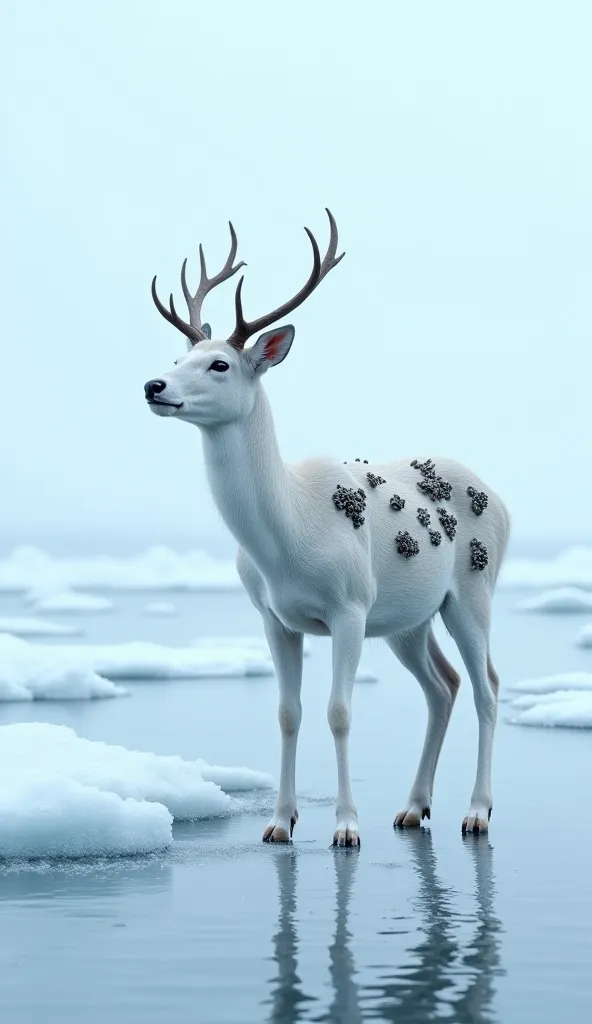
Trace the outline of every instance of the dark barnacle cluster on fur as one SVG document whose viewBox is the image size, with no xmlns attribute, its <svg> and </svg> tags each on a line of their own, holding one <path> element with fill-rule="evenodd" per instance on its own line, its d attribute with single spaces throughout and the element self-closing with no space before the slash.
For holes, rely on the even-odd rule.
<svg viewBox="0 0 592 1024">
<path fill-rule="evenodd" d="M 401 511 L 405 506 L 405 499 L 398 495 L 399 494 L 394 494 L 390 499 L 390 507 L 395 511 Z"/>
<path fill-rule="evenodd" d="M 421 463 L 416 458 L 410 465 L 419 471 L 424 479 L 417 483 L 418 488 L 434 502 L 442 500 L 449 500 L 452 492 L 452 485 L 436 474 L 435 466 L 431 459 L 427 459 L 425 463 Z"/>
<path fill-rule="evenodd" d="M 366 495 L 363 489 L 359 488 L 356 492 L 352 489 L 337 485 L 337 489 L 332 498 L 336 508 L 339 510 L 345 511 L 346 517 L 351 518 L 354 528 L 357 529 L 363 524 L 365 520 L 362 514 L 366 506 Z"/>
<path fill-rule="evenodd" d="M 371 488 L 375 489 L 378 485 L 386 483 L 385 479 L 378 475 L 368 472 L 366 475 L 369 484 Z"/>
<path fill-rule="evenodd" d="M 439 546 L 441 542 L 442 536 L 440 532 L 435 530 L 429 530 L 430 541 L 433 546 Z"/>
<path fill-rule="evenodd" d="M 437 510 L 440 523 L 446 535 L 451 542 L 456 534 L 457 520 L 454 515 L 453 515 L 443 508 L 438 508 Z"/>
<path fill-rule="evenodd" d="M 427 459 L 425 463 L 420 463 L 416 458 L 410 463 L 411 467 L 417 469 L 424 477 L 429 476 L 435 474 L 435 466 L 431 459 Z"/>
<path fill-rule="evenodd" d="M 488 553 L 484 544 L 478 540 L 474 538 L 470 541 L 471 555 L 471 561 L 472 569 L 480 571 L 484 570 L 488 563 Z"/>
<path fill-rule="evenodd" d="M 419 553 L 419 543 L 406 531 L 400 531 L 397 535 L 395 541 L 398 553 L 404 557 L 409 558 Z"/>
<path fill-rule="evenodd" d="M 467 493 L 471 499 L 471 509 L 475 515 L 480 516 L 488 504 L 488 496 L 483 492 L 478 492 L 474 487 L 470 486 L 467 489 Z"/>
<path fill-rule="evenodd" d="M 434 502 L 442 500 L 449 500 L 451 496 L 452 488 L 451 484 L 443 480 L 439 475 L 435 477 L 423 480 L 417 483 L 418 488 Z"/>
<path fill-rule="evenodd" d="M 427 528 L 430 524 L 430 514 L 426 508 L 417 508 L 417 519 L 422 526 Z"/>
</svg>

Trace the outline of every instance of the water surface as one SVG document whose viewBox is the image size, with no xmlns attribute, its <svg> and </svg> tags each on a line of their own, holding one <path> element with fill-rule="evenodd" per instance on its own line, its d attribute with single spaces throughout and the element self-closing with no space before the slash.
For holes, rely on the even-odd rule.
<svg viewBox="0 0 592 1024">
<path fill-rule="evenodd" d="M 268 1021 L 355 1021 L 554 1022 L 570 1015 L 586 1020 L 592 1007 L 592 899 L 589 868 L 592 831 L 586 812 L 586 783 L 592 760 L 592 735 L 584 732 L 521 729 L 499 722 L 494 764 L 494 811 L 489 838 L 460 837 L 475 772 L 477 728 L 470 687 L 464 678 L 439 767 L 430 828 L 394 834 L 391 821 L 406 797 L 422 744 L 425 714 L 421 691 L 380 641 L 366 642 L 362 662 L 378 671 L 380 682 L 355 686 L 352 769 L 361 825 L 361 851 L 332 851 L 335 760 L 325 714 L 330 682 L 330 644 L 319 639 L 305 664 L 304 717 L 299 750 L 300 819 L 292 848 L 273 848 L 258 842 L 270 810 L 257 797 L 244 815 L 229 820 L 175 825 L 175 849 L 165 856 L 96 863 L 5 866 L 0 872 L 1 945 L 0 980 L 4 1020 L 18 1024 L 41 1018 L 48 1024 L 85 1021 L 233 1024 Z M 39 720 L 69 724 L 84 736 L 148 750 L 277 772 L 279 751 L 274 678 L 131 683 L 132 699 L 75 704 L 0 705 L 0 722 Z M 172 620 L 142 617 L 143 595 L 117 595 L 118 614 L 84 618 L 89 642 L 141 639 L 180 644 L 197 635 L 260 632 L 258 617 L 242 594 L 175 596 L 181 614 Z M 592 655 L 571 644 L 579 621 L 569 616 L 540 618 L 513 614 L 516 594 L 500 594 L 496 601 L 493 650 L 503 680 L 592 666 Z M 21 607 L 16 597 L 0 599 L 0 614 L 17 614 Z M 448 638 L 442 638 L 449 655 L 460 664 Z"/>
</svg>

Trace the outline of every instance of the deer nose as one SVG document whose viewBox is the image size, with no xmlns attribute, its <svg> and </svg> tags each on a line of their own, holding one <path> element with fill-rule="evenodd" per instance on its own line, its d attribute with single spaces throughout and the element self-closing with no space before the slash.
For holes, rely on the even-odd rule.
<svg viewBox="0 0 592 1024">
<path fill-rule="evenodd" d="M 145 396 L 148 401 L 153 400 L 156 395 L 161 393 L 166 389 L 166 384 L 163 380 L 157 379 L 152 379 L 145 383 L 144 388 L 145 392 Z"/>
</svg>

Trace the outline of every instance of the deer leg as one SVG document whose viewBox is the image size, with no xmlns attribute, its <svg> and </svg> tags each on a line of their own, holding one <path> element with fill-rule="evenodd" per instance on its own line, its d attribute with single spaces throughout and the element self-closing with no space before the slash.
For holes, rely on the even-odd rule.
<svg viewBox="0 0 592 1024">
<path fill-rule="evenodd" d="M 442 617 L 457 645 L 471 680 L 479 726 L 478 758 L 476 779 L 468 813 L 462 824 L 462 833 L 471 832 L 476 834 L 487 831 L 492 808 L 491 770 L 493 741 L 497 714 L 497 677 L 489 658 L 489 637 L 490 595 L 485 591 L 471 593 L 470 600 L 463 601 L 456 596 L 448 595 L 441 610 Z"/>
<path fill-rule="evenodd" d="M 300 694 L 301 690 L 303 651 L 303 634 L 289 632 L 275 617 L 265 615 L 264 625 L 279 683 L 279 698 L 278 717 L 281 734 L 281 763 L 279 789 L 273 816 L 263 834 L 263 840 L 267 842 L 289 842 L 298 817 L 296 798 L 295 769 L 298 734 L 302 715 Z"/>
<path fill-rule="evenodd" d="M 331 622 L 333 679 L 327 714 L 328 720 L 334 740 L 337 764 L 338 791 L 336 810 L 336 828 L 332 845 L 341 846 L 359 846 L 358 816 L 351 789 L 349 763 L 349 737 L 351 721 L 351 700 L 354 681 L 360 658 L 366 623 L 366 614 L 364 610 L 355 608 L 341 614 Z"/>
<path fill-rule="evenodd" d="M 456 695 L 461 679 L 440 651 L 429 622 L 408 633 L 387 637 L 386 642 L 402 663 L 415 677 L 423 690 L 428 709 L 428 721 L 424 743 L 417 772 L 405 808 L 396 815 L 394 825 L 406 827 L 419 826 L 424 818 L 430 818 L 435 772 Z"/>
</svg>

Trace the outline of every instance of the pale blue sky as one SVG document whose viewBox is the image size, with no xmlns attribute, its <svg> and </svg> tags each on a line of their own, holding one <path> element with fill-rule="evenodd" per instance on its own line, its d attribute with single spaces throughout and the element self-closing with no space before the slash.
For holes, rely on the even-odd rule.
<svg viewBox="0 0 592 1024">
<path fill-rule="evenodd" d="M 306 306 L 292 315 L 297 335 L 289 358 L 266 378 L 286 459 L 321 453 L 373 459 L 445 454 L 469 463 L 509 504 L 517 535 L 590 534 L 590 370 L 592 247 L 592 141 L 590 129 L 592 7 L 589 3 L 405 4 L 392 2 L 279 4 L 268 0 L 222 3 L 34 0 L 26 4 L 2 4 L 0 252 L 3 368 L 0 529 L 34 538 L 41 530 L 190 532 L 213 529 L 218 520 L 205 483 L 198 430 L 151 416 L 143 403 L 142 382 L 168 368 L 183 339 L 155 313 L 148 289 L 156 271 L 164 294 L 174 286 L 185 254 L 195 273 L 198 241 L 203 240 L 211 266 L 225 256 L 229 216 L 239 232 L 240 256 L 249 263 L 244 294 L 247 317 L 286 299 L 308 275 L 310 254 L 303 223 L 326 239 L 325 204 L 337 217 L 347 257 Z M 218 335 L 232 327 L 232 286 L 226 285 L 204 310 Z"/>
</svg>

